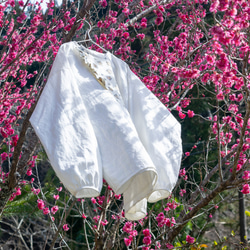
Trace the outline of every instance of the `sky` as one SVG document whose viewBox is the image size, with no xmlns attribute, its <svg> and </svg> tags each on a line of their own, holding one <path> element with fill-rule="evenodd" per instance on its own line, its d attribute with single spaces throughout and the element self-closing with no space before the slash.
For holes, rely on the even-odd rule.
<svg viewBox="0 0 250 250">
<path fill-rule="evenodd" d="M 48 0 L 43 0 L 43 3 L 41 5 L 44 10 L 45 8 L 46 10 L 47 6 L 46 4 L 50 1 Z M 62 0 L 56 0 L 56 2 L 60 5 L 62 2 Z M 32 0 L 32 2 L 35 2 L 40 0 Z M 39 1 L 42 2 L 41 0 Z"/>
</svg>

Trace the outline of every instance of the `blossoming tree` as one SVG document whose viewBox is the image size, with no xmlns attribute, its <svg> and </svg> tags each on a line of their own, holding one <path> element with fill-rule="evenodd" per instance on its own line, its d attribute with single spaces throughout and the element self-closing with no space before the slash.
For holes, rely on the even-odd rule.
<svg viewBox="0 0 250 250">
<path fill-rule="evenodd" d="M 48 1 L 46 11 L 40 6 L 40 2 L 4 0 L 0 4 L 0 50 L 0 131 L 1 135 L 0 146 L 1 153 L 0 180 L 0 214 L 3 219 L 10 213 L 10 208 L 28 198 L 35 197 L 36 208 L 32 211 L 41 219 L 40 225 L 51 225 L 45 229 L 51 234 L 45 239 L 40 239 L 44 246 L 73 248 L 78 245 L 90 249 L 166 249 L 191 247 L 198 249 L 209 246 L 199 241 L 202 237 L 202 230 L 215 210 L 232 197 L 238 189 L 244 196 L 250 192 L 249 182 L 250 112 L 249 52 L 250 48 L 249 28 L 250 12 L 250 2 L 245 0 L 116 0 L 64 1 L 59 7 L 52 1 Z M 82 40 L 87 38 L 95 41 L 84 44 L 92 49 L 102 52 L 100 46 L 128 63 L 134 73 L 138 75 L 145 84 L 178 119 L 182 125 L 183 144 L 184 154 L 179 179 L 171 197 L 158 203 L 149 205 L 147 217 L 137 222 L 126 221 L 124 217 L 122 197 L 114 193 L 105 181 L 101 197 L 77 200 L 68 193 L 58 181 L 48 189 L 48 185 L 41 184 L 39 172 L 43 166 L 39 165 L 42 160 L 42 149 L 29 121 L 31 115 L 48 76 L 50 67 L 61 44 L 73 40 Z M 35 233 L 34 227 L 29 233 L 22 229 L 23 217 L 15 217 L 16 229 L 14 234 L 28 250 L 33 248 Z M 91 32 L 85 33 L 88 28 Z"/>
</svg>

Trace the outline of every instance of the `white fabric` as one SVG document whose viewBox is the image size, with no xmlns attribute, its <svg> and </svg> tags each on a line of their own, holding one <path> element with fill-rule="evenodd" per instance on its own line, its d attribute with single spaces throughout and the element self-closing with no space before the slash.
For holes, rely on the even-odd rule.
<svg viewBox="0 0 250 250">
<path fill-rule="evenodd" d="M 146 214 L 147 201 L 154 202 L 169 196 L 177 180 L 179 171 L 182 152 L 181 137 L 181 128 L 178 122 L 161 102 L 153 95 L 130 69 L 127 64 L 110 53 L 103 54 L 85 48 L 74 42 L 69 42 L 61 46 L 54 62 L 48 80 L 30 120 L 45 149 L 52 166 L 65 187 L 77 198 L 99 196 L 104 178 L 117 194 L 123 193 L 126 219 L 137 220 L 143 218 Z M 105 88 L 96 80 L 97 78 L 104 84 Z"/>
</svg>

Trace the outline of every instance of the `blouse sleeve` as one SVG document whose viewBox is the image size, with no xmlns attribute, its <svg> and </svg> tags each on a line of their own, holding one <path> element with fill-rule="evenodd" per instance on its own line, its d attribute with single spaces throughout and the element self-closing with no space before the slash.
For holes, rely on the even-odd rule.
<svg viewBox="0 0 250 250">
<path fill-rule="evenodd" d="M 170 112 L 159 100 L 127 66 L 128 92 L 128 110 L 135 126 L 139 137 L 152 160 L 155 165 L 158 175 L 158 179 L 153 191 L 147 200 L 150 202 L 155 202 L 161 199 L 166 198 L 169 196 L 177 181 L 181 162 L 182 152 L 181 129 L 180 123 L 178 122 Z"/>
<path fill-rule="evenodd" d="M 102 185 L 102 167 L 100 161 L 100 156 L 95 135 L 82 99 L 79 93 L 78 84 L 67 61 L 68 45 L 66 44 L 61 46 L 53 64 L 48 80 L 35 109 L 30 119 L 30 121 L 46 152 L 51 164 L 60 180 L 71 193 L 78 198 L 85 197 L 91 197 L 99 195 Z"/>
</svg>

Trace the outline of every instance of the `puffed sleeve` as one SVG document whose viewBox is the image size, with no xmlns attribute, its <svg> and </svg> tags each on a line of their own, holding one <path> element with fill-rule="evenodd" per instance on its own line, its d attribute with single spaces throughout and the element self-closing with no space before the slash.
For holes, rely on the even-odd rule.
<svg viewBox="0 0 250 250">
<path fill-rule="evenodd" d="M 155 202 L 161 199 L 167 198 L 170 194 L 176 183 L 178 178 L 181 161 L 182 153 L 181 128 L 180 124 L 170 112 L 159 100 L 127 66 L 127 77 L 128 99 L 127 106 L 132 120 L 135 126 L 140 139 L 155 166 L 158 175 L 158 179 L 151 194 L 148 198 L 148 202 Z"/>
<path fill-rule="evenodd" d="M 30 119 L 30 121 L 46 152 L 51 164 L 57 175 L 66 188 L 77 198 L 84 197 L 91 197 L 99 195 L 101 190 L 103 177 L 99 151 L 95 134 L 89 119 L 88 113 L 79 92 L 77 79 L 75 79 L 72 65 L 69 65 L 67 58 L 72 55 L 69 44 L 63 44 L 60 48 L 52 67 L 48 80 L 35 109 Z"/>
</svg>

